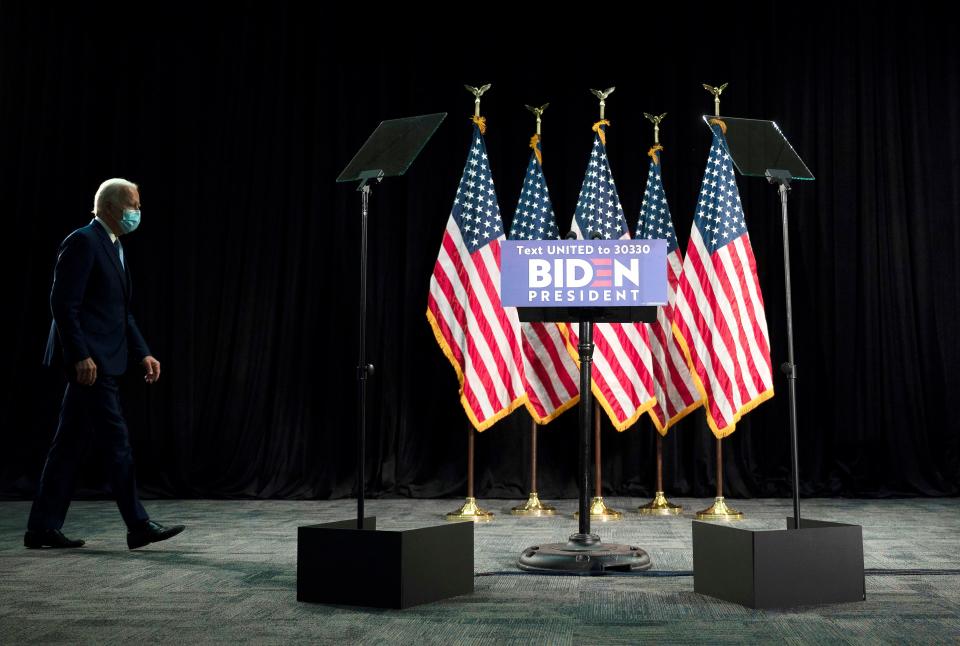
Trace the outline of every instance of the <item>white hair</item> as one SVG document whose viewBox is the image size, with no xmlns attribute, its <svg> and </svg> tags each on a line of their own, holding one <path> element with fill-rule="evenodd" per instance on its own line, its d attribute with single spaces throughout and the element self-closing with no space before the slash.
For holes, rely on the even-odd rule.
<svg viewBox="0 0 960 646">
<path fill-rule="evenodd" d="M 108 204 L 118 204 L 121 194 L 132 189 L 138 189 L 137 185 L 125 179 L 119 178 L 113 178 L 107 180 L 102 183 L 95 194 L 94 203 L 93 214 L 97 215 L 103 207 Z"/>
</svg>

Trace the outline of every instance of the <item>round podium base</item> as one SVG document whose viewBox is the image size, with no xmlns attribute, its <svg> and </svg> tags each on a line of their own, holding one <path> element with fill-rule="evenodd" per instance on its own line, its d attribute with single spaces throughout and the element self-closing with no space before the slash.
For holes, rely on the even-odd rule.
<svg viewBox="0 0 960 646">
<path fill-rule="evenodd" d="M 626 572 L 648 570 L 652 564 L 649 555 L 639 547 L 619 544 L 603 544 L 595 534 L 573 534 L 566 543 L 545 544 L 528 547 L 518 558 L 518 568 L 530 572 L 568 574 L 599 575 L 609 572 Z"/>
</svg>

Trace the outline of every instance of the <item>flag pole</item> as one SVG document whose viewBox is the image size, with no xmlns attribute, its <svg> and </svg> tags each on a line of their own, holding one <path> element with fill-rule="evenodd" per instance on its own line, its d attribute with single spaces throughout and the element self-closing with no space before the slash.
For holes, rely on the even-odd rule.
<svg viewBox="0 0 960 646">
<path fill-rule="evenodd" d="M 656 489 L 654 497 L 650 502 L 638 508 L 638 513 L 642 515 L 652 515 L 657 516 L 678 515 L 682 513 L 683 506 L 673 504 L 665 497 L 662 474 L 663 472 L 662 465 L 663 439 L 659 432 L 655 431 L 656 437 Z"/>
<path fill-rule="evenodd" d="M 467 496 L 463 505 L 458 509 L 445 515 L 448 521 L 461 521 L 468 520 L 476 522 L 484 522 L 492 520 L 494 516 L 493 512 L 482 509 L 477 505 L 474 493 L 474 470 L 475 452 L 474 443 L 476 431 L 471 423 L 467 423 L 468 438 L 467 459 L 468 464 L 467 485 Z M 464 87 L 475 97 L 473 122 L 483 122 L 480 111 L 481 97 L 492 85 L 486 84 L 478 88 L 467 85 Z"/>
<path fill-rule="evenodd" d="M 538 495 L 537 476 L 537 439 L 538 425 L 536 421 L 531 418 L 530 443 L 531 447 L 530 464 L 530 492 L 526 503 L 512 508 L 511 514 L 521 516 L 553 516 L 556 512 L 555 507 L 541 502 Z"/>
<path fill-rule="evenodd" d="M 722 450 L 722 439 L 716 438 L 716 497 L 713 505 L 696 513 L 697 520 L 740 520 L 744 517 L 743 513 L 727 505 L 723 495 L 723 473 Z"/>
<path fill-rule="evenodd" d="M 529 496 L 525 504 L 513 507 L 510 512 L 514 515 L 527 516 L 550 516 L 556 513 L 555 507 L 541 502 L 538 497 L 537 476 L 537 441 L 538 423 L 531 417 L 530 443 L 531 447 L 530 464 L 531 480 Z M 524 106 L 536 116 L 536 142 L 541 136 L 542 114 L 550 104 L 545 104 L 539 107 Z"/>
<path fill-rule="evenodd" d="M 716 497 L 713 505 L 696 513 L 696 518 L 700 520 L 743 520 L 743 513 L 727 505 L 724 499 L 723 490 L 722 439 L 716 438 Z M 715 116 L 718 120 L 720 116 L 720 95 L 729 83 L 724 83 L 718 87 L 714 87 L 707 84 L 703 84 L 704 89 L 713 94 L 714 98 Z"/>
<path fill-rule="evenodd" d="M 589 501 L 590 483 L 590 428 L 593 409 L 592 378 L 594 343 L 594 320 L 597 316 L 597 309 L 581 308 L 576 317 L 579 323 L 578 346 L 580 369 L 580 380 L 578 466 L 579 495 L 578 532 L 569 536 L 566 543 L 537 544 L 526 548 L 518 559 L 517 565 L 524 571 L 581 574 L 602 574 L 608 571 L 633 571 L 649 569 L 652 563 L 646 551 L 634 545 L 602 543 L 598 534 L 591 533 L 591 517 Z M 600 101 L 602 122 L 604 114 L 605 98 L 616 89 L 612 87 L 604 91 L 590 90 Z M 603 142 L 603 131 L 597 123 L 597 135 Z"/>
<path fill-rule="evenodd" d="M 494 513 L 483 509 L 477 505 L 474 490 L 475 437 L 476 431 L 472 425 L 468 422 L 467 427 L 468 438 L 467 447 L 467 495 L 464 504 L 456 510 L 445 515 L 448 521 L 463 521 L 468 520 L 476 522 L 487 522 L 493 519 Z"/>
<path fill-rule="evenodd" d="M 639 507 L 637 511 L 642 515 L 679 515 L 682 511 L 682 506 L 670 503 L 664 495 L 662 459 L 663 449 L 663 439 L 661 434 L 655 430 L 656 440 L 656 485 L 654 498 L 648 503 Z M 666 113 L 655 116 L 649 113 L 644 113 L 645 117 L 654 124 L 654 144 L 655 148 L 651 149 L 651 154 L 660 149 L 659 133 L 659 123 L 665 118 Z"/>
<path fill-rule="evenodd" d="M 601 420 L 599 406 L 594 402 L 593 418 L 595 454 L 594 471 L 594 491 L 595 495 L 591 500 L 589 511 L 590 519 L 604 522 L 622 520 L 622 512 L 607 507 L 603 499 L 602 492 L 601 440 Z M 616 89 L 612 87 L 604 91 L 590 90 L 599 99 L 600 121 L 605 121 L 605 99 Z M 574 518 L 579 518 L 579 511 L 574 513 Z"/>
<path fill-rule="evenodd" d="M 621 520 L 623 515 L 620 511 L 607 507 L 603 499 L 602 492 L 601 438 L 601 418 L 600 407 L 596 401 L 594 401 L 594 439 L 596 448 L 595 455 L 595 496 L 591 503 L 591 519 L 603 521 Z"/>
<path fill-rule="evenodd" d="M 594 436 L 595 451 L 594 456 L 594 490 L 595 496 L 591 499 L 590 508 L 590 516 L 591 520 L 604 522 L 622 520 L 622 512 L 606 506 L 602 493 L 602 471 L 601 448 L 601 418 L 600 409 L 595 400 L 593 414 Z M 579 512 L 574 512 L 574 518 L 579 518 Z"/>
</svg>

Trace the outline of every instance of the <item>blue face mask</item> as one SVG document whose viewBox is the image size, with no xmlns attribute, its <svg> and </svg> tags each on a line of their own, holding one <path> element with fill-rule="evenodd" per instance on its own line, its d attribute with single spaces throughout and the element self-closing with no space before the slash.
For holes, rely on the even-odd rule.
<svg viewBox="0 0 960 646">
<path fill-rule="evenodd" d="M 130 233 L 139 227 L 141 213 L 139 209 L 135 210 L 124 210 L 119 226 L 123 233 L 126 234 Z"/>
</svg>

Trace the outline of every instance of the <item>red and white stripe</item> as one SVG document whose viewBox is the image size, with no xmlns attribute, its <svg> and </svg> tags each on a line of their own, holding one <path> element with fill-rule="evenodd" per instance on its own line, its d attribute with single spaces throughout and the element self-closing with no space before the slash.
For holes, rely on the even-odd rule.
<svg viewBox="0 0 960 646">
<path fill-rule="evenodd" d="M 594 346 L 592 377 L 592 392 L 607 414 L 616 429 L 622 432 L 634 424 L 642 414 L 655 405 L 653 372 L 651 368 L 652 360 L 645 324 L 623 323 L 596 323 L 594 327 Z M 572 356 L 578 356 L 579 323 L 568 324 L 568 350 Z"/>
<path fill-rule="evenodd" d="M 470 255 L 455 219 L 451 216 L 448 220 L 438 258 L 431 277 L 427 313 L 436 338 L 457 372 L 460 383 L 461 403 L 477 431 L 483 431 L 525 401 L 520 329 L 516 308 L 503 308 L 500 297 L 500 244 L 503 234 Z"/>
<path fill-rule="evenodd" d="M 656 404 L 651 354 L 646 325 L 631 323 L 599 323 L 594 325 L 594 346 L 592 377 L 592 391 L 614 426 L 619 432 L 625 430 L 635 423 L 641 415 Z M 567 324 L 568 352 L 578 359 L 579 323 Z M 582 239 L 582 232 L 575 218 L 570 229 Z M 631 236 L 627 234 L 621 237 L 626 240 Z"/>
<path fill-rule="evenodd" d="M 682 269 L 682 258 L 678 248 L 667 257 L 668 269 L 667 273 L 668 293 L 667 304 L 658 308 L 657 320 L 648 325 L 648 338 L 651 352 L 656 404 L 648 411 L 657 430 L 664 435 L 671 426 L 702 404 L 702 397 L 696 388 L 682 350 L 672 331 L 678 283 Z"/>
<path fill-rule="evenodd" d="M 742 415 L 773 395 L 773 389 L 769 339 L 762 296 L 756 270 L 756 263 L 747 233 L 720 248 L 711 256 L 703 241 L 698 227 L 694 224 L 678 287 L 673 330 L 681 344 L 698 386 L 707 401 L 706 407 L 708 423 L 716 436 L 722 438 L 734 431 L 736 423 Z"/>
<path fill-rule="evenodd" d="M 535 421 L 540 424 L 548 423 L 579 401 L 579 370 L 576 363 L 567 351 L 561 330 L 555 323 L 525 322 L 522 324 L 522 334 L 524 361 L 524 375 L 527 397 L 526 407 Z"/>
</svg>

